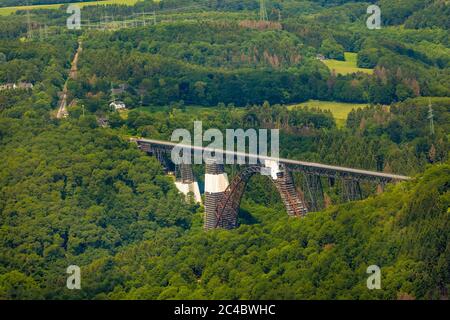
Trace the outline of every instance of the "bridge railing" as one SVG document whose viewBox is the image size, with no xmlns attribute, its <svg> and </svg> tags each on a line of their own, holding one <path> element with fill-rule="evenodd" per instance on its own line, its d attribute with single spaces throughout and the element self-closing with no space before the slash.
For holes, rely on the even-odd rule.
<svg viewBox="0 0 450 320">
<path fill-rule="evenodd" d="M 174 147 L 183 148 L 183 151 L 191 152 L 190 164 L 196 164 L 192 160 L 192 155 L 196 152 L 215 154 L 215 158 L 222 159 L 224 164 L 227 156 L 235 159 L 245 159 L 245 163 L 237 163 L 240 164 L 263 164 L 267 161 L 276 162 L 292 171 L 300 171 L 326 177 L 335 177 L 379 182 L 384 183 L 409 180 L 412 178 L 407 176 L 346 167 L 310 162 L 296 160 L 283 158 L 279 158 L 256 154 L 252 154 L 231 150 L 217 149 L 213 148 L 189 145 L 166 141 L 150 139 L 137 138 L 131 140 L 138 144 L 142 148 L 149 150 L 160 150 L 170 153 Z"/>
</svg>

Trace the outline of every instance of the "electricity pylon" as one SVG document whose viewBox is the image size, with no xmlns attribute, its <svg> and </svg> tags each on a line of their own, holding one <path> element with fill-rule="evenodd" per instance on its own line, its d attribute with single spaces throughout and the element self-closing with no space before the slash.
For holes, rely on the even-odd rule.
<svg viewBox="0 0 450 320">
<path fill-rule="evenodd" d="M 111 92 L 110 97 L 111 95 L 111 101 L 115 102 L 116 100 L 114 90 L 113 83 L 112 80 L 110 84 L 111 88 Z"/>
<path fill-rule="evenodd" d="M 267 11 L 266 8 L 265 4 L 265 0 L 260 0 L 260 21 L 267 21 L 268 19 Z"/>
<path fill-rule="evenodd" d="M 30 10 L 28 6 L 29 4 L 27 0 L 27 30 L 28 28 L 27 33 L 28 40 L 29 39 L 33 38 L 32 37 L 31 20 L 30 17 Z"/>
<path fill-rule="evenodd" d="M 431 100 L 429 100 L 429 104 L 428 117 L 427 117 L 430 123 L 430 129 L 431 135 L 433 135 L 435 134 L 434 121 L 434 116 L 432 107 Z"/>
</svg>

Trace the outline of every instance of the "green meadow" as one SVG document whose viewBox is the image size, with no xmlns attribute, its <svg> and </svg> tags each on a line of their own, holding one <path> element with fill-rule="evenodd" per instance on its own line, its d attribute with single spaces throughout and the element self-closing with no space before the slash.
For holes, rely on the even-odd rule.
<svg viewBox="0 0 450 320">
<path fill-rule="evenodd" d="M 50 9 L 57 9 L 61 6 L 66 4 L 49 4 L 45 5 L 40 5 L 20 6 L 8 7 L 0 8 L 0 15 L 8 15 L 14 13 L 19 10 L 27 10 Z M 86 2 L 73 3 L 81 7 L 93 5 L 103 5 L 114 4 L 133 5 L 140 0 L 106 0 L 102 1 L 98 1 Z"/>
<path fill-rule="evenodd" d="M 326 101 L 314 100 L 310 100 L 303 103 L 288 106 L 288 109 L 302 108 L 306 107 L 315 108 L 322 110 L 330 110 L 337 123 L 338 127 L 343 127 L 347 119 L 348 115 L 352 110 L 360 108 L 367 108 L 367 104 L 348 103 L 342 102 Z M 217 107 L 190 106 L 186 106 L 184 113 L 196 119 L 202 119 L 212 115 L 218 110 Z M 139 107 L 132 110 L 136 110 L 155 114 L 156 113 L 163 113 L 169 110 L 169 106 L 147 106 L 145 107 Z M 127 110 L 120 112 L 123 118 L 127 117 L 129 110 Z M 176 108 L 173 112 L 178 113 L 182 113 L 184 112 Z M 234 112 L 239 112 L 241 108 L 236 108 Z"/>
<path fill-rule="evenodd" d="M 302 103 L 289 106 L 289 109 L 308 107 L 311 108 L 317 108 L 323 110 L 330 110 L 335 118 L 338 127 L 343 127 L 347 119 L 348 115 L 352 110 L 360 108 L 365 108 L 369 105 L 365 104 L 349 103 L 329 101 L 309 100 L 309 101 Z"/>
<path fill-rule="evenodd" d="M 359 68 L 357 66 L 357 53 L 345 52 L 345 61 L 341 61 L 332 59 L 324 60 L 323 63 L 331 70 L 335 70 L 336 73 L 344 75 L 359 72 L 363 72 L 369 74 L 373 74 L 373 69 Z"/>
</svg>

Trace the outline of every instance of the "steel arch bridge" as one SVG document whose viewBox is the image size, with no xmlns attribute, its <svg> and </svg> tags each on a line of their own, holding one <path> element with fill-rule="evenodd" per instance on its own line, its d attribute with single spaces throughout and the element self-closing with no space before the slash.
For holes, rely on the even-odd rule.
<svg viewBox="0 0 450 320">
<path fill-rule="evenodd" d="M 360 182 L 369 182 L 378 186 L 378 191 L 381 192 L 386 184 L 412 179 L 410 177 L 392 174 L 306 162 L 288 159 L 265 157 L 249 154 L 239 154 L 238 152 L 221 150 L 222 155 L 244 156 L 246 160 L 257 158 L 256 164 L 247 164 L 228 184 L 228 179 L 222 165 L 214 162 L 206 163 L 205 170 L 205 213 L 204 226 L 206 230 L 218 228 L 231 229 L 237 227 L 240 203 L 248 182 L 254 175 L 262 173 L 264 169 L 270 169 L 269 163 L 276 163 L 279 170 L 270 174 L 263 174 L 271 180 L 278 192 L 289 216 L 296 217 L 303 217 L 310 211 L 317 211 L 323 208 L 324 197 L 322 180 L 327 180 L 331 187 L 340 182 L 342 193 L 342 198 L 347 201 L 352 201 L 362 199 Z M 192 172 L 192 165 L 188 164 L 174 165 L 170 159 L 171 150 L 178 144 L 172 142 L 144 139 L 133 139 L 143 151 L 159 160 L 167 172 L 175 171 L 177 174 L 176 185 L 180 192 L 187 194 L 193 191 L 196 201 L 201 201 L 198 185 Z M 299 192 L 295 186 L 292 175 L 294 172 L 303 174 L 302 187 L 303 192 Z M 204 151 L 209 148 L 187 146 L 192 153 L 196 148 Z"/>
<path fill-rule="evenodd" d="M 260 174 L 264 167 L 260 165 L 250 165 L 252 166 L 246 167 L 235 176 L 226 189 L 221 197 L 218 201 L 215 211 L 216 217 L 216 221 L 215 228 L 221 228 L 230 229 L 236 227 L 241 199 L 245 191 L 246 186 L 251 177 L 256 174 Z M 300 217 L 305 215 L 308 211 L 304 202 L 296 190 L 289 171 L 279 172 L 277 179 L 273 179 L 269 176 L 267 176 L 273 183 L 277 190 L 286 208 L 287 213 L 291 216 Z"/>
</svg>

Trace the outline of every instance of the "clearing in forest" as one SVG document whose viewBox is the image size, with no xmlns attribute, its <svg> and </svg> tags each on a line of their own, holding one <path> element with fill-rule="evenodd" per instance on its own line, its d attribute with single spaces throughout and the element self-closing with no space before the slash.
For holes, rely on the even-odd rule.
<svg viewBox="0 0 450 320">
<path fill-rule="evenodd" d="M 325 101 L 314 100 L 310 100 L 303 103 L 292 105 L 288 107 L 291 110 L 295 108 L 302 107 L 317 108 L 321 110 L 330 110 L 335 120 L 338 127 L 344 127 L 347 119 L 348 115 L 352 110 L 360 108 L 366 108 L 369 104 L 347 103 L 343 102 Z"/>
<path fill-rule="evenodd" d="M 357 53 L 346 52 L 344 53 L 345 61 L 336 60 L 332 59 L 328 59 L 321 61 L 331 70 L 335 70 L 336 74 L 344 75 L 359 72 L 363 72 L 369 74 L 373 74 L 373 69 L 359 68 L 357 66 Z"/>
</svg>

